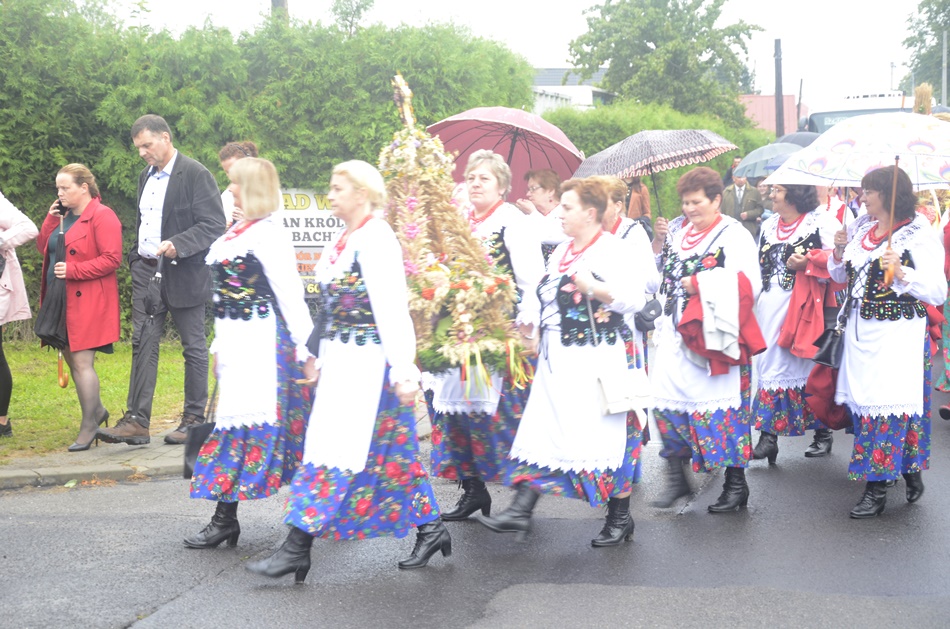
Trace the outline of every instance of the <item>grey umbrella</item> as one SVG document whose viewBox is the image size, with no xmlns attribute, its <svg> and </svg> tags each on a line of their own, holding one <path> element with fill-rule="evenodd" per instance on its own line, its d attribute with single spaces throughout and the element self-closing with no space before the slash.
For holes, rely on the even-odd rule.
<svg viewBox="0 0 950 629">
<path fill-rule="evenodd" d="M 773 169 L 768 168 L 769 163 L 778 156 L 786 156 L 798 152 L 802 147 L 796 144 L 788 143 L 774 143 L 757 148 L 744 157 L 738 166 L 734 169 L 733 176 L 752 178 L 764 177 L 771 173 Z"/>
<path fill-rule="evenodd" d="M 597 175 L 612 175 L 624 179 L 632 177 L 650 175 L 651 179 L 655 173 L 679 167 L 708 161 L 738 147 L 712 131 L 691 129 L 687 130 L 648 130 L 637 133 L 585 159 L 574 174 L 575 178 Z"/>
</svg>

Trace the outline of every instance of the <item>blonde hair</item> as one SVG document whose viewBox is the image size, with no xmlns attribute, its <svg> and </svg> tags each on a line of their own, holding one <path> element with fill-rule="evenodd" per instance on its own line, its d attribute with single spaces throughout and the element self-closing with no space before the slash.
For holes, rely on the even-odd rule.
<svg viewBox="0 0 950 629">
<path fill-rule="evenodd" d="M 382 176 L 374 166 L 362 160 L 351 160 L 339 164 L 333 168 L 332 174 L 346 177 L 356 190 L 367 190 L 367 202 L 371 209 L 379 208 L 386 203 L 386 190 L 384 181 Z"/>
<path fill-rule="evenodd" d="M 622 180 L 617 177 L 608 175 L 600 175 L 589 178 L 601 183 L 605 188 L 608 194 L 609 201 L 616 203 L 621 203 L 625 202 L 628 189 L 627 184 Z"/>
<path fill-rule="evenodd" d="M 278 209 L 280 194 L 280 187 L 279 178 L 275 167 L 270 161 L 260 158 L 249 157 L 238 160 L 232 167 L 228 174 L 232 182 L 239 186 L 240 202 L 246 219 L 253 220 L 267 217 Z"/>
<path fill-rule="evenodd" d="M 482 149 L 471 154 L 464 172 L 464 176 L 467 180 L 470 172 L 482 165 L 486 165 L 498 181 L 502 197 L 505 197 L 511 189 L 511 184 L 512 174 L 509 166 L 499 154 L 487 149 Z"/>
<path fill-rule="evenodd" d="M 67 174 L 71 176 L 75 184 L 79 186 L 87 184 L 90 195 L 93 198 L 99 197 L 100 193 L 94 176 L 91 172 L 89 168 L 82 164 L 78 163 L 71 163 L 61 168 L 57 174 Z"/>
</svg>

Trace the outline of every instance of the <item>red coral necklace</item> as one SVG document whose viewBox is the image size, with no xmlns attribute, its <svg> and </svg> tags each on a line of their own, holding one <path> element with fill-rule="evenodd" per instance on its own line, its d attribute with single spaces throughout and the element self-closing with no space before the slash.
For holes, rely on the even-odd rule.
<svg viewBox="0 0 950 629">
<path fill-rule="evenodd" d="M 561 259 L 558 266 L 559 272 L 563 273 L 567 271 L 599 238 L 603 234 L 603 230 L 601 228 L 590 242 L 579 251 L 574 252 L 574 240 L 571 241 Z"/>
<path fill-rule="evenodd" d="M 503 204 L 504 200 L 499 200 L 487 211 L 485 215 L 477 218 L 475 208 L 471 212 L 469 218 L 472 228 L 474 229 L 490 217 L 491 217 L 495 210 Z"/>
<path fill-rule="evenodd" d="M 788 240 L 805 218 L 806 214 L 801 214 L 799 218 L 791 223 L 785 223 L 784 220 L 780 218 L 778 222 L 776 235 L 779 241 L 784 241 Z"/>
<path fill-rule="evenodd" d="M 232 240 L 240 235 L 261 219 L 255 219 L 251 220 L 247 220 L 232 227 L 225 237 L 225 240 Z"/>
<path fill-rule="evenodd" d="M 700 231 L 695 231 L 692 222 L 684 234 L 681 247 L 684 251 L 693 249 L 708 235 L 710 231 L 718 225 L 722 219 L 721 213 L 708 227 Z"/>
<path fill-rule="evenodd" d="M 868 251 L 872 251 L 882 244 L 888 235 L 887 229 L 880 237 L 874 235 L 875 228 L 873 227 L 867 231 L 862 241 L 862 247 Z M 910 223 L 912 219 L 906 219 L 893 225 L 891 233 L 895 232 L 901 227 Z"/>
<path fill-rule="evenodd" d="M 329 258 L 331 264 L 335 264 L 346 247 L 350 235 L 361 228 L 374 216 L 370 213 L 352 231 L 346 230 L 334 246 Z"/>
</svg>

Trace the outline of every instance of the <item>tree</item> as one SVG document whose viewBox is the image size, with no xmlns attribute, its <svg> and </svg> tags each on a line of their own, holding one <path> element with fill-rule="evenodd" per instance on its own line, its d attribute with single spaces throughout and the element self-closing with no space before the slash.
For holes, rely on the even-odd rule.
<svg viewBox="0 0 950 629">
<path fill-rule="evenodd" d="M 938 91 L 942 83 L 942 33 L 950 30 L 950 0 L 922 0 L 918 5 L 916 13 L 908 17 L 908 26 L 913 35 L 904 40 L 903 46 L 912 52 L 911 67 L 914 73 L 914 79 L 918 85 L 923 82 L 930 82 Z M 901 86 L 912 94 L 915 86 L 911 85 L 909 77 L 905 77 Z"/>
<path fill-rule="evenodd" d="M 272 8 L 271 15 L 285 22 L 289 22 L 289 13 L 288 0 L 271 0 Z"/>
<path fill-rule="evenodd" d="M 570 44 L 571 61 L 583 77 L 588 78 L 608 63 L 602 87 L 625 98 L 666 104 L 683 113 L 710 112 L 743 127 L 749 123 L 737 98 L 742 81 L 748 82 L 749 74 L 739 53 L 747 53 L 747 43 L 751 33 L 761 29 L 743 21 L 720 28 L 715 27 L 725 0 L 605 0 L 604 4 L 587 10 L 588 31 Z"/>
<path fill-rule="evenodd" d="M 330 10 L 335 17 L 338 27 L 349 36 L 354 35 L 364 14 L 370 10 L 374 4 L 374 0 L 334 0 Z"/>
</svg>

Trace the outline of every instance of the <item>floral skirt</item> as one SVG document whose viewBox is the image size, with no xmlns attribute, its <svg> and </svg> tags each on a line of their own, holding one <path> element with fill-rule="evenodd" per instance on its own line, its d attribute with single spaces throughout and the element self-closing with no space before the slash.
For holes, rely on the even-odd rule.
<svg viewBox="0 0 950 629">
<path fill-rule="evenodd" d="M 803 436 L 805 431 L 824 427 L 804 400 L 804 386 L 788 388 L 777 388 L 773 390 L 760 389 L 753 401 L 752 412 L 756 429 L 761 431 L 783 436 Z"/>
<path fill-rule="evenodd" d="M 654 417 L 663 442 L 663 447 L 660 454 L 663 458 L 691 458 L 693 472 L 707 472 L 724 467 L 747 467 L 752 453 L 750 423 L 751 367 L 744 365 L 740 367 L 741 389 L 741 408 L 728 408 L 709 411 L 675 411 L 668 409 L 654 409 Z"/>
<path fill-rule="evenodd" d="M 518 460 L 508 460 L 504 475 L 504 485 L 513 486 L 526 482 L 537 492 L 587 501 L 593 507 L 604 505 L 613 496 L 630 492 L 634 484 L 639 482 L 642 473 L 640 458 L 642 439 L 640 423 L 636 413 L 628 411 L 626 424 L 627 428 L 626 447 L 620 468 L 615 470 L 571 471 L 555 470 Z"/>
<path fill-rule="evenodd" d="M 950 325 L 950 299 L 945 302 L 943 311 L 947 321 L 942 326 L 942 333 L 941 350 L 944 361 L 944 370 L 934 387 L 939 391 L 944 392 L 950 392 L 950 355 Z"/>
<path fill-rule="evenodd" d="M 439 509 L 426 471 L 417 460 L 419 445 L 415 430 L 415 416 L 413 407 L 401 406 L 388 380 L 387 367 L 386 385 L 380 395 L 379 409 L 365 468 L 356 474 L 324 466 L 302 465 L 293 478 L 285 512 L 285 522 L 316 537 L 335 539 L 363 539 L 392 534 L 397 538 L 405 537 L 410 529 L 438 519 Z"/>
<path fill-rule="evenodd" d="M 310 392 L 293 382 L 304 377 L 302 367 L 296 360 L 295 349 L 283 318 L 277 316 L 277 404 L 274 423 L 215 429 L 202 447 L 197 458 L 191 485 L 191 497 L 226 502 L 263 498 L 277 492 L 282 485 L 290 481 L 302 460 L 305 431 L 311 408 Z"/>
<path fill-rule="evenodd" d="M 876 481 L 897 479 L 899 474 L 920 472 L 929 469 L 931 430 L 932 392 L 932 365 L 929 339 L 925 341 L 924 370 L 923 415 L 918 415 L 858 416 L 848 409 L 853 424 L 854 440 L 848 476 L 851 480 Z"/>
<path fill-rule="evenodd" d="M 429 395 L 429 412 L 432 423 L 431 471 L 433 475 L 452 480 L 460 480 L 466 478 L 478 478 L 487 482 L 497 482 L 501 480 L 507 456 L 514 440 L 530 390 L 530 385 L 520 390 L 511 384 L 510 378 L 506 378 L 495 413 L 439 413 L 434 410 Z"/>
</svg>

